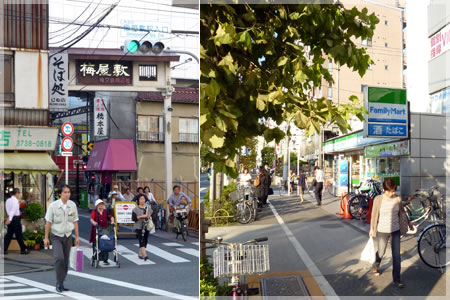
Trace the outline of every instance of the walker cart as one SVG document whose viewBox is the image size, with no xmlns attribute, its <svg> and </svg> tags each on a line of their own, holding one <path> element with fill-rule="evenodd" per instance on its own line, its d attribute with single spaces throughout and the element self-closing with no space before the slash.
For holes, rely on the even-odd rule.
<svg viewBox="0 0 450 300">
<path fill-rule="evenodd" d="M 97 225 L 96 228 L 96 240 L 93 249 L 93 253 L 91 261 L 91 265 L 94 266 L 95 264 L 95 268 L 98 268 L 100 259 L 99 258 L 100 253 L 105 252 L 113 252 L 113 260 L 118 268 L 120 268 L 119 258 L 118 254 L 117 245 L 117 233 L 116 228 L 113 223 L 105 229 L 101 228 Z M 102 236 L 104 236 L 106 235 L 108 239 L 102 239 Z M 112 232 L 107 229 L 112 227 Z"/>
</svg>

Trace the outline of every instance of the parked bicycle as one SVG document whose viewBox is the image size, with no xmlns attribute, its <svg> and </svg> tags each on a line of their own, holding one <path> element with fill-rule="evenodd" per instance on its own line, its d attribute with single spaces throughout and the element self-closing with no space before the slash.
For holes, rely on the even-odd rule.
<svg viewBox="0 0 450 300">
<path fill-rule="evenodd" d="M 231 296 L 235 299 L 238 297 L 253 295 L 260 293 L 258 288 L 249 289 L 244 280 L 244 276 L 266 273 L 270 270 L 269 257 L 269 246 L 258 243 L 269 240 L 267 237 L 259 238 L 242 243 L 233 243 L 223 242 L 223 238 L 219 237 L 215 239 L 203 239 L 202 243 L 213 244 L 204 248 L 215 248 L 213 254 L 214 278 L 229 278 L 229 286 L 232 287 Z M 219 295 L 223 297 L 228 295 Z"/>
<path fill-rule="evenodd" d="M 443 274 L 445 269 L 450 263 L 450 256 L 446 249 L 448 248 L 446 237 L 446 227 L 445 223 L 435 223 L 427 226 L 420 234 L 418 240 L 418 252 L 421 259 L 427 266 L 440 269 Z"/>
<path fill-rule="evenodd" d="M 237 188 L 235 191 L 231 192 L 229 196 L 233 204 L 233 216 L 237 222 L 242 224 L 246 224 L 250 222 L 253 218 L 253 200 L 249 199 L 246 199 L 245 194 L 245 190 L 241 188 Z"/>
<path fill-rule="evenodd" d="M 370 208 L 370 204 L 376 196 L 381 195 L 383 191 L 382 183 L 375 180 L 369 179 L 364 182 L 362 182 L 358 185 L 353 186 L 356 193 L 349 196 L 351 198 L 348 202 L 348 210 L 351 216 L 356 219 L 365 220 L 369 213 Z"/>
</svg>

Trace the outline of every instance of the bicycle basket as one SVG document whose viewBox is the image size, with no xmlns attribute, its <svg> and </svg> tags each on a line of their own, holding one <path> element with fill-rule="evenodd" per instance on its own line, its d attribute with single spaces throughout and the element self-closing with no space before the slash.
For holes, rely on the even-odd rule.
<svg viewBox="0 0 450 300">
<path fill-rule="evenodd" d="M 257 274 L 265 273 L 270 270 L 269 261 L 269 249 L 268 245 L 246 245 L 234 244 L 229 246 L 221 246 L 214 250 L 213 256 L 214 268 L 214 277 L 228 277 L 244 275 Z"/>
<path fill-rule="evenodd" d="M 237 190 L 236 191 L 230 192 L 229 196 L 232 201 L 232 202 L 236 202 L 242 200 L 244 198 L 241 191 Z"/>
</svg>

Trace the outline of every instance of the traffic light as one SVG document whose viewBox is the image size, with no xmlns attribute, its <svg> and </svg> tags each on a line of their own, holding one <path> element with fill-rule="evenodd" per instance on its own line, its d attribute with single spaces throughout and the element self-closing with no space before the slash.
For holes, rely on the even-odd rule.
<svg viewBox="0 0 450 300">
<path fill-rule="evenodd" d="M 126 40 L 124 44 L 121 48 L 125 53 L 134 54 L 134 53 L 139 54 L 159 54 L 163 51 L 165 47 L 163 43 L 161 42 L 157 42 L 153 44 L 149 41 L 143 41 L 141 42 L 137 40 Z"/>
</svg>

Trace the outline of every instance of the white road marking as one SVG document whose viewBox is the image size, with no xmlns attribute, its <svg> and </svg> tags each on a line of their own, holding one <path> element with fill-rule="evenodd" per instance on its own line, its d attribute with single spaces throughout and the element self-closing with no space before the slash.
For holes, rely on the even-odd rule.
<svg viewBox="0 0 450 300">
<path fill-rule="evenodd" d="M 60 297 L 65 297 L 61 294 L 52 293 L 52 294 L 49 293 L 45 294 L 41 294 L 29 295 L 11 296 L 3 297 L 0 299 L 5 300 L 17 300 L 38 299 L 46 299 Z M 84 300 L 86 298 L 80 298 Z"/>
<path fill-rule="evenodd" d="M 22 293 L 39 292 L 43 292 L 43 290 L 35 288 L 23 288 L 21 289 L 9 289 L 1 291 L 0 292 L 0 296 L 3 292 L 3 294 L 15 294 Z M 29 295 L 30 298 L 33 295 Z"/>
<path fill-rule="evenodd" d="M 83 250 L 83 254 L 87 259 L 88 262 L 91 263 L 92 255 L 93 252 L 91 247 L 82 247 L 84 246 L 78 248 Z M 109 261 L 110 265 L 104 265 L 102 261 L 100 262 L 99 266 L 104 267 L 116 267 L 116 265 L 112 260 L 108 259 L 108 263 Z"/>
<path fill-rule="evenodd" d="M 0 289 L 2 289 L 10 287 L 20 287 L 24 286 L 24 284 L 16 283 L 3 283 L 1 284 L 0 285 Z"/>
<path fill-rule="evenodd" d="M 47 296 L 47 298 L 61 296 L 60 294 L 56 294 L 55 286 L 53 286 L 38 282 L 23 278 L 15 276 L 5 276 L 5 278 L 14 281 L 24 284 L 47 291 L 52 292 L 54 292 L 54 294 L 42 294 L 45 295 L 57 295 L 55 296 Z M 64 292 L 64 296 L 66 296 L 71 297 L 75 299 L 92 300 L 99 300 L 101 299 L 97 298 L 80 293 L 69 291 L 68 292 Z M 30 299 L 30 295 L 27 295 L 26 298 L 17 298 L 20 299 Z M 4 299 L 6 298 L 2 298 L 2 300 L 7 300 L 11 298 Z M 69 271 L 69 273 L 71 272 L 75 272 L 73 271 Z"/>
<path fill-rule="evenodd" d="M 152 256 L 152 254 L 160 257 L 173 263 L 190 262 L 189 260 L 183 258 L 170 253 L 155 246 L 151 245 L 147 245 L 146 249 Z M 139 246 L 137 243 L 136 246 Z"/>
<path fill-rule="evenodd" d="M 153 261 L 149 260 L 144 261 L 144 260 L 139 258 L 137 253 L 135 253 L 127 248 L 121 245 L 117 245 L 117 249 L 120 255 L 126 259 L 138 265 L 146 265 L 155 264 Z"/>
<path fill-rule="evenodd" d="M 164 243 L 162 244 L 168 246 L 173 247 L 182 247 L 182 245 L 178 243 Z"/>
<path fill-rule="evenodd" d="M 269 202 L 269 206 L 280 225 L 301 259 L 314 277 L 324 295 L 329 299 L 331 298 L 338 299 L 339 298 L 334 290 L 315 264 L 308 254 L 302 246 L 297 240 L 294 235 L 287 226 L 276 210 L 274 206 Z"/>
<path fill-rule="evenodd" d="M 193 245 L 199 246 L 199 242 L 192 242 Z"/>
<path fill-rule="evenodd" d="M 9 281 L 3 278 L 0 278 L 0 282 L 9 282 Z"/>
<path fill-rule="evenodd" d="M 186 300 L 184 299 L 193 300 L 198 300 L 198 297 L 191 297 L 159 289 L 147 287 L 126 282 L 112 279 L 93 275 L 84 273 L 77 272 L 69 270 L 68 274 L 75 276 L 93 280 L 98 281 L 104 283 L 122 287 L 146 292 L 156 295 L 168 297 L 176 299 Z"/>
<path fill-rule="evenodd" d="M 198 249 L 186 248 L 177 248 L 177 250 L 184 252 L 184 253 L 198 257 L 199 257 L 199 253 Z"/>
</svg>

